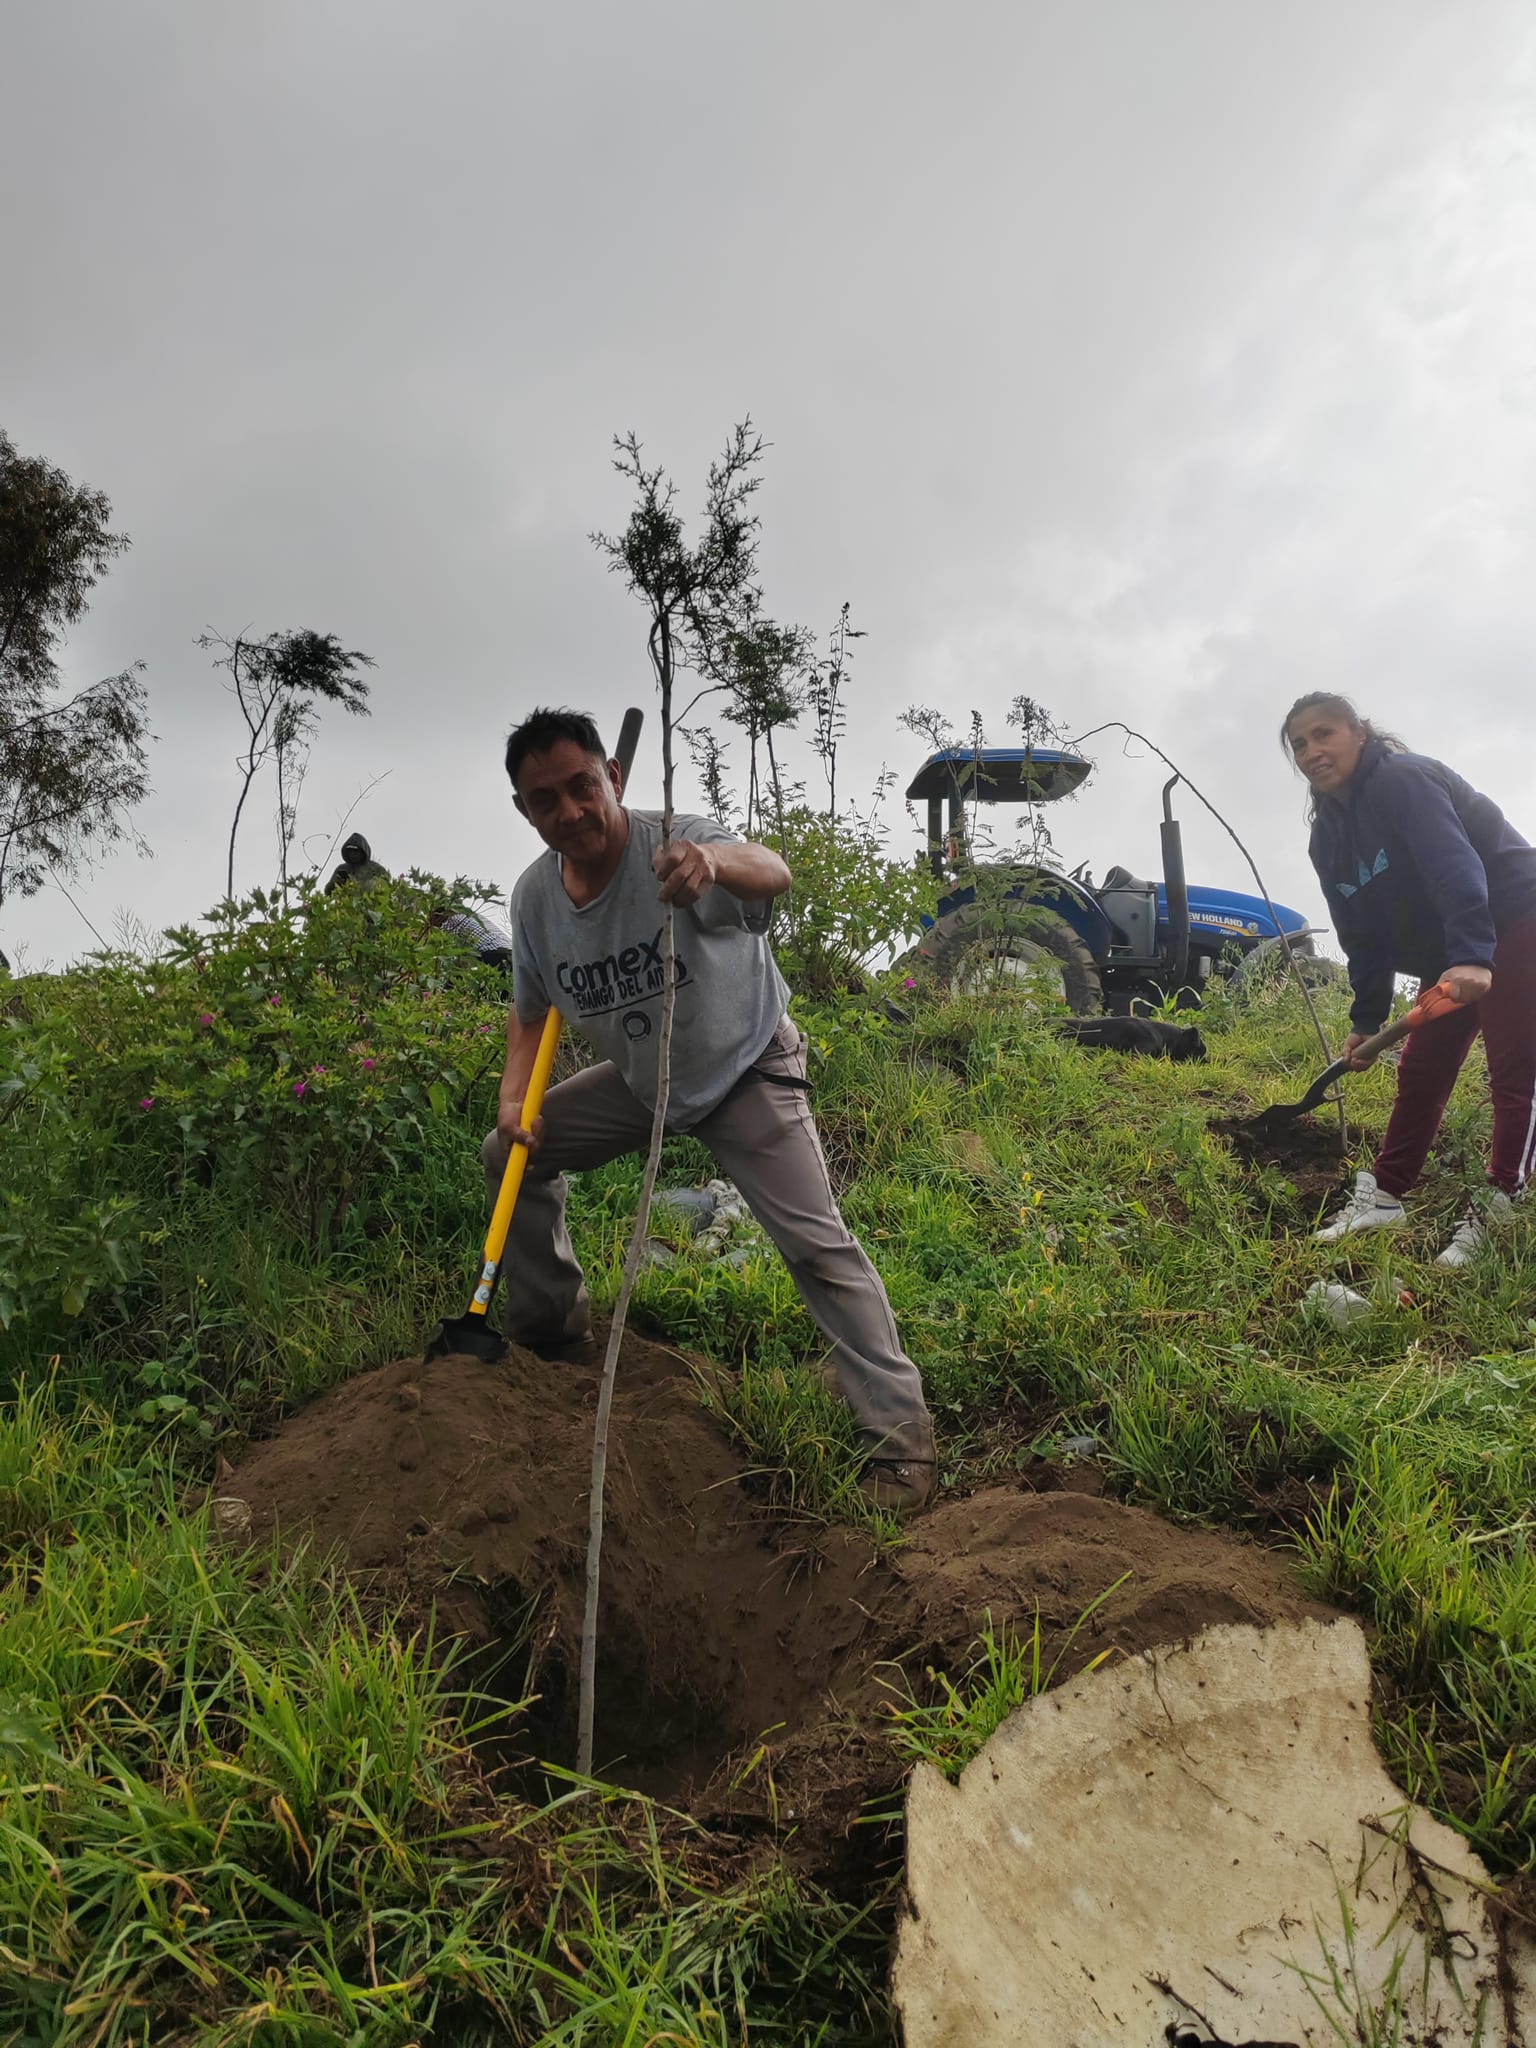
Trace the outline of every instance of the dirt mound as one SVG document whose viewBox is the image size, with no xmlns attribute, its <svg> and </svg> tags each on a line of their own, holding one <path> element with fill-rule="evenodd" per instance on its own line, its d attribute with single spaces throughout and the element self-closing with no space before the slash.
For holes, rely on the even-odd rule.
<svg viewBox="0 0 1536 2048">
<path fill-rule="evenodd" d="M 596 1750 L 599 1768 L 620 1781 L 748 1826 L 781 1810 L 789 1787 L 853 1817 L 872 1788 L 899 1775 L 881 1727 L 896 1667 L 920 1693 L 928 1666 L 959 1675 L 986 1620 L 1031 1632 L 1038 1613 L 1044 1662 L 1066 1675 L 1110 1648 L 1128 1652 L 1180 1639 L 1215 1621 L 1262 1621 L 1311 1611 L 1277 1560 L 1261 1550 L 1086 1494 L 997 1487 L 936 1507 L 898 1548 L 882 1550 L 862 1531 L 801 1523 L 769 1511 L 698 1398 L 698 1362 L 664 1346 L 626 1338 L 610 1436 Z M 497 1689 L 510 1699 L 539 1690 L 527 1737 L 542 1756 L 570 1763 L 586 1537 L 591 1426 L 599 1375 L 515 1352 L 501 1369 L 465 1359 L 399 1362 L 357 1377 L 291 1419 L 277 1438 L 253 1448 L 224 1489 L 251 1504 L 253 1532 L 342 1550 L 353 1572 L 378 1572 L 428 1598 L 499 1661 Z M 774 1758 L 773 1773 L 741 1767 L 760 1752 Z"/>
</svg>

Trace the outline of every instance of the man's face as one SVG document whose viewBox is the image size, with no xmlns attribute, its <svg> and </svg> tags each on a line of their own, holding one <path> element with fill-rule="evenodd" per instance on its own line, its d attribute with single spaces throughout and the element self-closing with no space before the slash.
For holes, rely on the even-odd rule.
<svg viewBox="0 0 1536 2048">
<path fill-rule="evenodd" d="M 590 754 L 574 741 L 559 740 L 547 752 L 527 755 L 520 769 L 516 791 L 517 806 L 547 845 L 568 859 L 589 864 L 601 861 L 621 840 L 623 814 L 619 798 L 618 773 L 615 765 Z"/>
</svg>

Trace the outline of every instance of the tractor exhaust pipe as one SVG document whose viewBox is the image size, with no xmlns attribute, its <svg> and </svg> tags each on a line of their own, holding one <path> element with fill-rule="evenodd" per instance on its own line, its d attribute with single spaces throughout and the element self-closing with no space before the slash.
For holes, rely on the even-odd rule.
<svg viewBox="0 0 1536 2048">
<path fill-rule="evenodd" d="M 1176 994 L 1184 988 L 1188 976 L 1190 941 L 1190 919 L 1180 826 L 1171 810 L 1171 790 L 1182 778 L 1176 773 L 1163 786 L 1163 817 L 1160 828 L 1170 941 L 1172 992 Z"/>
</svg>

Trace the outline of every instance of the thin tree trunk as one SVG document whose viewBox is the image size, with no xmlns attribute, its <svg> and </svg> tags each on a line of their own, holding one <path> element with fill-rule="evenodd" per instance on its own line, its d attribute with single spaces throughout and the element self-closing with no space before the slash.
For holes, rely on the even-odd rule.
<svg viewBox="0 0 1536 2048">
<path fill-rule="evenodd" d="M 226 892 L 228 898 L 232 900 L 234 895 L 234 865 L 236 838 L 242 811 L 256 770 L 255 765 L 247 765 L 244 782 L 234 812 L 228 847 L 227 879 Z"/>
<path fill-rule="evenodd" d="M 589 1528 L 579 1685 L 577 1773 L 589 1777 L 593 1766 L 596 1670 L 608 1435 L 620 1349 L 631 1299 L 647 1241 L 649 1219 L 664 1137 L 670 1086 L 670 1051 L 676 995 L 674 911 L 668 904 L 664 930 L 664 995 L 658 1046 L 657 1101 L 635 1220 L 626 1254 L 619 1295 L 611 1319 L 595 1421 L 590 1485 Z M 664 794 L 662 848 L 670 844 L 673 805 L 672 710 L 673 657 L 669 621 L 664 612 L 651 633 L 650 650 L 661 688 Z"/>
<path fill-rule="evenodd" d="M 781 853 L 784 849 L 785 825 L 782 784 L 773 741 L 773 729 L 771 725 L 766 730 L 765 738 L 770 768 L 770 785 L 773 796 Z"/>
<path fill-rule="evenodd" d="M 286 901 L 288 877 L 287 866 L 288 842 L 288 823 L 285 805 L 285 748 L 279 745 L 276 756 L 280 864 L 279 881 L 280 891 Z"/>
<path fill-rule="evenodd" d="M 237 640 L 232 654 L 231 671 L 238 703 L 248 728 L 249 746 L 244 761 L 245 777 L 233 816 L 228 852 L 226 894 L 233 900 L 235 844 L 242 812 L 249 790 L 263 758 L 260 748 L 261 737 L 277 702 L 275 690 L 261 706 L 260 719 L 253 717 L 239 669 L 241 642 Z M 237 767 L 242 765 L 237 756 Z"/>
<path fill-rule="evenodd" d="M 8 655 L 16 630 L 29 604 L 33 602 L 44 586 L 41 575 L 36 582 L 20 593 L 7 618 L 3 635 L 0 639 L 0 662 Z"/>
</svg>

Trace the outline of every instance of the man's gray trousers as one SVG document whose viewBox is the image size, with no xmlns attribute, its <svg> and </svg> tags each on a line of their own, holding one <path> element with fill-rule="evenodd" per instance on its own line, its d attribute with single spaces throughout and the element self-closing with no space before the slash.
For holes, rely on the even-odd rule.
<svg viewBox="0 0 1536 2048">
<path fill-rule="evenodd" d="M 690 1128 L 741 1194 L 782 1257 L 811 1315 L 831 1344 L 836 1387 L 855 1415 L 864 1454 L 911 1460 L 934 1458 L 933 1432 L 917 1369 L 903 1352 L 883 1282 L 841 1217 L 804 1088 L 807 1043 L 786 1017 L 768 1047 L 721 1103 Z M 587 1289 L 566 1228 L 566 1172 L 592 1169 L 648 1145 L 653 1116 L 606 1061 L 555 1086 L 544 1099 L 542 1139 L 525 1173 L 504 1258 L 505 1330 L 511 1340 L 546 1349 L 586 1334 L 591 1325 Z M 493 1201 L 504 1171 L 509 1144 L 493 1131 L 481 1149 Z"/>
</svg>

